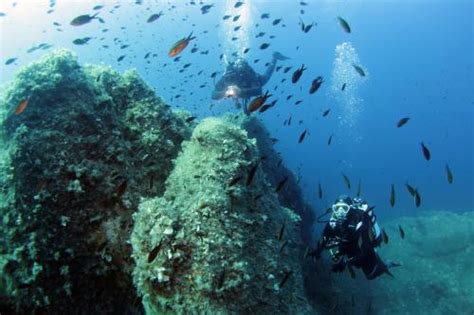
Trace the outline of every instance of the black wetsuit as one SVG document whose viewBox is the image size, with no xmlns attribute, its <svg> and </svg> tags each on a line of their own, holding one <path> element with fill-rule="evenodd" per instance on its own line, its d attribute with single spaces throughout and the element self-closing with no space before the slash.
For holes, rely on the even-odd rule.
<svg viewBox="0 0 474 315">
<path fill-rule="evenodd" d="M 372 224 L 371 219 L 365 211 L 351 207 L 348 212 L 344 221 L 338 222 L 332 227 L 330 222 L 326 224 L 325 228 L 322 235 L 312 256 L 319 258 L 321 253 L 324 249 L 331 249 L 334 261 L 340 261 L 335 264 L 343 268 L 336 271 L 341 271 L 345 268 L 346 264 L 362 269 L 367 279 L 373 279 L 384 273 L 389 273 L 387 267 L 383 262 L 375 250 L 376 246 L 380 245 L 381 238 L 376 238 L 372 231 Z M 344 260 L 343 256 L 347 256 L 348 260 Z"/>
</svg>

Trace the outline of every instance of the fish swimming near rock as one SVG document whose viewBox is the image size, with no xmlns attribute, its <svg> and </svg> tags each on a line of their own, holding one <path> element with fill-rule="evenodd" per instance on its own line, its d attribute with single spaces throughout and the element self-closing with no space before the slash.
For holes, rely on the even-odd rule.
<svg viewBox="0 0 474 315">
<path fill-rule="evenodd" d="M 337 18 L 340 25 L 343 30 L 347 33 L 351 33 L 351 28 L 348 22 L 343 18 L 339 16 Z"/>
<path fill-rule="evenodd" d="M 275 192 L 279 192 L 284 186 L 288 179 L 288 176 L 286 176 L 283 180 L 278 183 L 276 188 L 275 191 Z"/>
<path fill-rule="evenodd" d="M 258 161 L 255 165 L 250 168 L 247 179 L 246 185 L 249 186 L 252 182 L 255 174 L 259 164 Z"/>
<path fill-rule="evenodd" d="M 405 236 L 405 233 L 402 227 L 400 226 L 402 225 L 398 225 L 400 236 L 403 240 Z"/>
<path fill-rule="evenodd" d="M 407 183 L 405 185 L 409 193 L 412 197 L 416 197 L 415 196 L 416 189 Z"/>
<path fill-rule="evenodd" d="M 282 279 L 279 284 L 279 289 L 281 289 L 287 281 L 292 274 L 294 272 L 290 270 L 288 271 L 286 271 Z"/>
<path fill-rule="evenodd" d="M 269 94 L 269 91 L 266 91 L 266 93 L 253 99 L 248 106 L 248 111 L 249 113 L 253 112 L 257 110 L 265 103 L 268 98 L 272 96 L 273 95 Z"/>
<path fill-rule="evenodd" d="M 181 53 L 188 45 L 191 40 L 195 39 L 196 38 L 192 36 L 193 32 L 191 32 L 189 36 L 185 38 L 183 38 L 179 40 L 173 45 L 172 46 L 168 53 L 169 58 L 170 57 L 174 57 Z"/>
<path fill-rule="evenodd" d="M 24 112 L 24 111 L 27 107 L 29 102 L 29 97 L 20 101 L 15 110 L 15 114 L 18 115 Z"/>
</svg>

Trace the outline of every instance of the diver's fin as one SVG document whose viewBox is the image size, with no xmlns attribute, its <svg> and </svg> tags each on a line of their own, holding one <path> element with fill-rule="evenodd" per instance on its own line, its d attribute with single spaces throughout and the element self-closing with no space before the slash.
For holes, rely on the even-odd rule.
<svg viewBox="0 0 474 315">
<path fill-rule="evenodd" d="M 274 52 L 273 54 L 273 58 L 277 60 L 286 60 L 291 58 L 285 56 L 278 52 Z"/>
</svg>

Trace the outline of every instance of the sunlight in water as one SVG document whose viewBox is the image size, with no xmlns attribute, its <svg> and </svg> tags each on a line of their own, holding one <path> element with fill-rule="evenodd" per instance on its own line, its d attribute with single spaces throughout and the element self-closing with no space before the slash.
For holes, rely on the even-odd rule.
<svg viewBox="0 0 474 315">
<path fill-rule="evenodd" d="M 234 1 L 227 1 L 222 16 L 227 15 L 232 16 L 227 20 L 223 22 L 223 32 L 222 36 L 224 37 L 222 41 L 223 45 L 223 52 L 227 59 L 228 60 L 232 60 L 236 58 L 232 54 L 237 51 L 238 56 L 242 56 L 244 49 L 250 46 L 250 35 L 252 24 L 252 2 L 248 0 L 240 8 L 234 8 Z M 239 19 L 234 22 L 233 18 L 238 15 L 240 15 Z M 235 31 L 234 27 L 241 26 L 239 30 Z M 232 40 L 233 36 L 238 38 L 236 40 Z"/>
<path fill-rule="evenodd" d="M 340 126 L 348 129 L 354 140 L 360 140 L 359 133 L 357 130 L 358 120 L 363 110 L 363 99 L 359 97 L 359 90 L 363 83 L 366 82 L 369 74 L 365 68 L 361 64 L 357 53 L 354 47 L 350 43 L 346 42 L 336 46 L 335 52 L 335 56 L 331 78 L 331 83 L 330 96 L 333 97 L 342 108 L 342 115 L 338 118 Z M 366 76 L 361 76 L 354 67 L 354 65 L 362 67 Z"/>
</svg>

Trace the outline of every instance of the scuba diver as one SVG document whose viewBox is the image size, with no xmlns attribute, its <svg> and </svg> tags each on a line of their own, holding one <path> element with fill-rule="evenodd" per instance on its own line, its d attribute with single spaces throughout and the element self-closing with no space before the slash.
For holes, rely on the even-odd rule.
<svg viewBox="0 0 474 315">
<path fill-rule="evenodd" d="M 281 53 L 273 52 L 272 60 L 266 71 L 263 75 L 257 74 L 247 62 L 246 60 L 239 58 L 234 62 L 228 63 L 225 71 L 222 77 L 218 81 L 212 93 L 212 100 L 219 100 L 225 98 L 234 98 L 237 109 L 243 106 L 245 114 L 249 114 L 247 107 L 250 97 L 258 96 L 262 94 L 262 88 L 269 80 L 274 71 L 277 60 L 285 60 L 290 58 L 283 56 Z"/>
<path fill-rule="evenodd" d="M 332 267 L 332 272 L 342 272 L 347 267 L 353 278 L 355 275 L 352 267 L 361 268 L 367 279 L 371 280 L 385 273 L 393 277 L 388 268 L 402 265 L 394 262 L 385 264 L 376 251 L 376 247 L 380 246 L 383 238 L 381 229 L 376 221 L 376 217 L 373 211 L 374 206 L 369 207 L 367 203 L 359 198 L 351 198 L 342 194 L 336 200 L 332 207 L 325 213 L 318 218 L 318 222 L 326 222 L 327 223 L 315 250 L 309 254 L 319 260 L 321 253 L 324 249 L 328 249 L 332 257 L 334 263 Z M 332 209 L 332 213 L 329 221 L 319 221 L 321 217 L 329 213 Z"/>
</svg>

